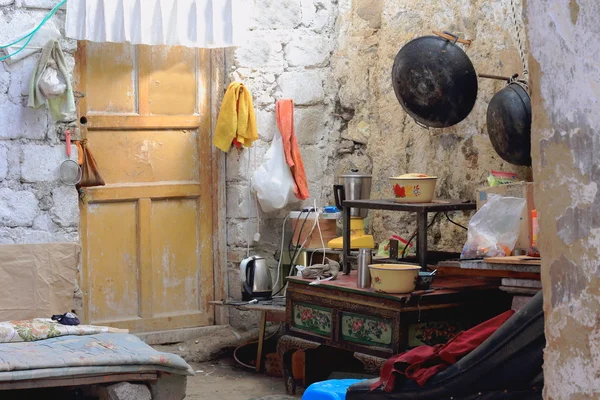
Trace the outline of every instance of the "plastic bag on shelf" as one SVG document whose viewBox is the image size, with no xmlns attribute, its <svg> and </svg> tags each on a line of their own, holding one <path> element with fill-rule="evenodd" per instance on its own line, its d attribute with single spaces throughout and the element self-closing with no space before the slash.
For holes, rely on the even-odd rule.
<svg viewBox="0 0 600 400">
<path fill-rule="evenodd" d="M 472 218 L 468 227 L 468 238 L 461 254 L 461 259 L 469 259 L 485 257 L 498 257 L 509 256 L 514 248 L 520 232 L 520 221 L 522 212 L 526 205 L 526 200 L 521 198 L 509 197 L 503 197 L 498 195 L 490 194 L 488 200 Z"/>
</svg>

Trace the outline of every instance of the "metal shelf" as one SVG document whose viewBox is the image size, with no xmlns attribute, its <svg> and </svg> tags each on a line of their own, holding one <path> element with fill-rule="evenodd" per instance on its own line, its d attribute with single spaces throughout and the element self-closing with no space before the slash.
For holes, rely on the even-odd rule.
<svg viewBox="0 0 600 400">
<path fill-rule="evenodd" d="M 379 200 L 347 200 L 342 203 L 343 208 L 342 212 L 343 222 L 343 243 L 342 266 L 345 274 L 349 274 L 350 270 L 350 212 L 351 208 L 394 211 L 397 212 L 408 212 L 417 214 L 417 257 L 418 263 L 424 271 L 427 267 L 427 219 L 428 213 L 432 213 L 455 211 L 471 211 L 476 210 L 476 204 L 470 201 L 453 199 L 442 199 L 436 200 L 430 203 L 398 203 L 393 199 L 381 199 Z"/>
</svg>

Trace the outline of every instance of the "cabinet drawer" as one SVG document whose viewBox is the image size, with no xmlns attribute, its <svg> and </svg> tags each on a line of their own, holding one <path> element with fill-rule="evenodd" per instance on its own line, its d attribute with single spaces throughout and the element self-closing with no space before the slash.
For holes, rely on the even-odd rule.
<svg viewBox="0 0 600 400">
<path fill-rule="evenodd" d="M 330 337 L 332 329 L 332 310 L 327 308 L 317 306 L 303 303 L 299 303 L 293 302 L 293 326 L 298 329 L 319 335 Z"/>
<path fill-rule="evenodd" d="M 386 319 L 353 313 L 340 312 L 340 331 L 342 340 L 359 344 L 381 347 L 392 348 L 394 339 L 393 328 L 394 324 L 392 319 Z"/>
<path fill-rule="evenodd" d="M 446 343 L 469 325 L 462 321 L 453 321 L 436 321 L 421 323 L 411 324 L 408 331 L 408 348 L 424 345 L 433 346 Z"/>
</svg>

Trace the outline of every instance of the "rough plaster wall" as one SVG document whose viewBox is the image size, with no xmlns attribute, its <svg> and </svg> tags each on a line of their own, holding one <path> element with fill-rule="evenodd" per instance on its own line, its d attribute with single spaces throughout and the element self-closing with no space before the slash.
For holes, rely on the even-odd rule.
<svg viewBox="0 0 600 400">
<path fill-rule="evenodd" d="M 78 225 L 79 221 L 78 196 L 74 189 L 61 184 L 58 179 L 59 164 L 66 158 L 64 143 L 59 138 L 60 126 L 53 123 L 46 109 L 33 110 L 26 107 L 31 74 L 40 53 L 12 65 L 0 63 L 0 149 L 0 244 L 11 244 L 57 242 L 78 242 Z M 7 39 L 15 36 L 39 23 L 50 9 L 56 5 L 56 0 L 0 0 L 0 38 Z M 76 41 L 60 40 L 68 63 L 71 67 L 75 64 L 72 55 L 76 49 Z M 64 11 L 60 11 L 49 21 L 64 32 Z"/>
<path fill-rule="evenodd" d="M 248 43 L 228 55 L 229 80 L 239 79 L 244 82 L 253 94 L 260 138 L 250 150 L 232 149 L 227 157 L 227 215 L 229 278 L 229 292 L 232 297 L 240 297 L 239 262 L 245 257 L 248 237 L 252 244 L 251 254 L 258 254 L 265 257 L 271 268 L 275 268 L 277 264 L 275 257 L 281 240 L 282 220 L 288 210 L 301 208 L 302 204 L 298 203 L 281 212 L 270 215 L 261 213 L 260 230 L 262 237 L 259 243 L 252 243 L 258 224 L 256 201 L 248 196 L 248 183 L 256 168 L 260 165 L 277 129 L 275 115 L 275 101 L 282 98 L 293 98 L 296 104 L 295 117 L 296 131 L 301 148 L 307 174 L 311 196 L 304 204 L 309 206 L 315 199 L 320 206 L 328 195 L 327 190 L 333 183 L 331 171 L 326 172 L 327 160 L 334 155 L 335 145 L 340 136 L 339 122 L 334 119 L 336 91 L 335 82 L 331 75 L 330 60 L 335 44 L 335 16 L 338 8 L 335 0 L 255 0 Z M 231 320 L 236 327 L 248 327 L 253 313 L 234 313 Z"/>
<path fill-rule="evenodd" d="M 532 150 L 536 187 L 536 206 L 540 215 L 543 289 L 544 287 L 547 347 L 545 354 L 545 398 L 559 400 L 600 399 L 600 276 L 599 261 L 600 255 L 600 163 L 598 157 L 600 146 L 600 118 L 598 111 L 600 92 L 600 61 L 599 26 L 600 4 L 595 0 L 562 0 L 530 1 L 526 5 L 528 33 L 532 51 L 533 127 Z"/>
<path fill-rule="evenodd" d="M 511 0 L 452 0 L 448 1 L 382 0 L 340 0 L 338 22 L 339 27 L 337 48 L 332 59 L 333 72 L 338 88 L 338 106 L 350 119 L 341 134 L 342 140 L 336 143 L 338 156 L 330 161 L 330 166 L 337 173 L 347 170 L 354 165 L 373 174 L 372 198 L 393 198 L 388 177 L 410 172 L 426 173 L 439 176 L 436 194 L 439 198 L 458 198 L 475 200 L 475 189 L 485 185 L 490 169 L 519 172 L 522 179 L 527 179 L 530 171 L 505 163 L 492 148 L 486 129 L 486 113 L 488 104 L 494 94 L 504 86 L 503 82 L 480 79 L 478 98 L 473 111 L 464 121 L 451 128 L 426 130 L 418 126 L 403 110 L 396 99 L 391 83 L 391 71 L 394 59 L 401 47 L 413 38 L 432 34 L 432 31 L 450 31 L 473 42 L 467 52 L 477 72 L 509 76 L 522 71 L 515 40 L 516 35 L 509 6 Z M 377 240 L 386 239 L 392 232 L 407 238 L 417 226 L 413 216 L 384 212 L 370 212 L 371 225 Z M 432 226 L 429 237 L 430 247 L 459 252 L 467 237 L 464 231 L 445 221 Z M 466 225 L 469 216 L 457 212 L 456 219 Z M 520 0 L 514 2 L 520 8 Z"/>
</svg>

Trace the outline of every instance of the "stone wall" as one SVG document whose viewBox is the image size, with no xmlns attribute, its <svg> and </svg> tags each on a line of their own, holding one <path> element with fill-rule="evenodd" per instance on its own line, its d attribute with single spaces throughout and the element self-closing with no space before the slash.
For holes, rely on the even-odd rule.
<svg viewBox="0 0 600 400">
<path fill-rule="evenodd" d="M 26 107 L 31 75 L 40 53 L 13 64 L 0 63 L 0 119 L 2 123 L 0 130 L 0 244 L 59 242 L 77 242 L 79 221 L 78 198 L 76 190 L 60 183 L 58 173 L 60 163 L 66 158 L 65 146 L 60 137 L 64 124 L 53 124 L 46 109 L 35 110 Z M 39 23 L 50 9 L 58 3 L 54 0 L 0 0 L 0 37 L 4 40 L 15 36 Z M 73 53 L 76 49 L 76 42 L 62 39 L 61 43 L 70 67 L 74 65 Z M 64 32 L 64 11 L 60 11 L 49 21 Z"/>
<path fill-rule="evenodd" d="M 531 69 L 532 73 L 533 126 L 532 149 L 535 179 L 538 184 L 535 192 L 541 232 L 540 250 L 543 256 L 542 275 L 546 324 L 547 347 L 544 359 L 546 399 L 600 399 L 600 271 L 598 261 L 600 257 L 600 173 L 598 153 L 600 149 L 600 117 L 597 112 L 600 95 L 600 45 L 597 40 L 600 30 L 597 20 L 600 13 L 600 3 L 594 0 L 550 0 L 545 2 L 527 1 L 526 13 L 532 53 Z"/>
<path fill-rule="evenodd" d="M 474 42 L 466 51 L 477 72 L 509 76 L 523 71 L 516 45 L 516 33 L 509 0 L 483 0 L 438 2 L 374 0 L 340 0 L 337 37 L 337 48 L 332 59 L 333 75 L 336 79 L 338 106 L 350 119 L 341 133 L 341 141 L 335 142 L 338 155 L 332 164 L 336 173 L 343 172 L 353 166 L 373 173 L 372 198 L 394 197 L 387 177 L 413 172 L 425 173 L 439 177 L 436 193 L 437 198 L 457 198 L 474 200 L 476 188 L 485 185 L 490 170 L 511 171 L 519 172 L 523 179 L 528 179 L 529 171 L 506 163 L 496 154 L 487 135 L 486 120 L 487 106 L 493 95 L 504 86 L 504 82 L 480 79 L 478 97 L 474 109 L 464 121 L 450 128 L 429 130 L 421 128 L 403 111 L 396 98 L 392 87 L 391 72 L 394 59 L 401 47 L 413 38 L 432 34 L 432 31 L 449 31 Z M 407 238 L 417 226 L 413 216 L 384 212 L 370 212 L 371 226 L 377 240 L 385 239 L 394 233 Z M 450 251 L 460 251 L 467 234 L 461 229 L 444 221 L 432 226 L 429 238 L 431 248 Z M 468 217 L 459 212 L 455 218 L 464 224 L 468 222 Z M 520 25 L 520 0 L 515 0 Z"/>
<path fill-rule="evenodd" d="M 277 128 L 274 113 L 275 100 L 291 96 L 296 102 L 296 129 L 307 171 L 312 198 L 304 204 L 333 204 L 332 189 L 335 175 L 354 167 L 373 174 L 373 198 L 392 197 L 387 177 L 409 172 L 423 172 L 440 176 L 437 197 L 474 199 L 476 187 L 483 186 L 491 169 L 517 171 L 526 180 L 531 172 L 506 164 L 493 150 L 486 131 L 486 114 L 488 101 L 505 83 L 480 79 L 480 90 L 475 108 L 466 120 L 452 128 L 426 130 L 418 127 L 402 109 L 395 97 L 391 83 L 391 69 L 395 55 L 403 45 L 413 38 L 430 34 L 432 30 L 448 30 L 474 41 L 467 51 L 478 72 L 508 75 L 521 72 L 522 68 L 515 42 L 515 30 L 509 6 L 510 0 L 484 0 L 436 2 L 377 0 L 254 0 L 253 24 L 248 44 L 228 55 L 229 78 L 243 81 L 254 94 L 261 140 L 250 151 L 233 149 L 227 157 L 229 277 L 231 295 L 240 296 L 238 262 L 246 256 L 246 244 L 250 238 L 253 254 L 265 255 L 271 267 L 275 266 L 281 238 L 281 219 L 291 209 L 299 209 L 299 203 L 276 215 L 261 215 L 260 230 L 262 237 L 258 244 L 251 241 L 258 224 L 256 203 L 248 194 L 249 179 L 261 161 Z M 394 233 L 407 237 L 416 227 L 413 217 L 394 213 L 371 212 L 369 217 L 371 229 L 379 241 Z M 431 227 L 430 246 L 446 250 L 460 250 L 467 236 L 462 230 L 444 221 Z M 458 213 L 456 220 L 467 223 L 468 217 Z M 515 0 L 519 14 L 521 0 Z"/>
<path fill-rule="evenodd" d="M 520 71 L 507 0 L 498 1 L 486 0 L 434 2 L 375 0 L 254 0 L 254 5 L 248 45 L 228 53 L 227 69 L 229 78 L 242 80 L 253 92 L 259 127 L 260 139 L 251 150 L 231 150 L 227 157 L 227 221 L 230 295 L 240 296 L 238 268 L 250 240 L 253 254 L 265 255 L 271 267 L 275 267 L 281 238 L 282 218 L 290 210 L 314 204 L 331 204 L 334 175 L 355 167 L 374 175 L 373 197 L 390 197 L 387 176 L 416 171 L 440 175 L 438 196 L 473 198 L 475 188 L 483 183 L 490 169 L 514 169 L 500 160 L 491 147 L 485 128 L 485 113 L 488 101 L 503 83 L 481 80 L 479 99 L 472 114 L 455 128 L 425 131 L 408 118 L 395 99 L 391 85 L 390 72 L 395 54 L 410 39 L 438 30 L 450 30 L 475 41 L 467 52 L 480 72 L 507 74 Z M 63 128 L 52 123 L 45 110 L 31 110 L 24 106 L 32 69 L 38 56 L 32 56 L 14 65 L 0 64 L 0 113 L 6 123 L 0 130 L 0 243 L 27 243 L 78 240 L 78 205 L 75 191 L 58 183 L 58 166 L 65 156 L 59 132 Z M 311 199 L 273 215 L 259 213 L 256 203 L 248 191 L 249 180 L 264 156 L 277 130 L 274 111 L 276 99 L 293 98 L 296 104 L 296 127 L 310 185 Z M 0 37 L 9 37 L 34 25 L 56 4 L 55 0 L 0 0 Z M 372 212 L 369 222 L 378 240 L 393 232 L 406 237 L 414 227 L 412 219 L 398 215 Z M 466 236 L 447 222 L 432 227 L 431 244 L 446 249 L 458 249 Z M 62 45 L 72 66 L 76 42 L 62 39 Z M 64 11 L 60 11 L 50 22 L 64 31 Z M 258 229 L 262 239 L 255 244 L 252 239 Z"/>
<path fill-rule="evenodd" d="M 340 124 L 335 118 L 337 89 L 331 73 L 331 56 L 335 46 L 335 24 L 337 12 L 337 0 L 255 0 L 253 10 L 251 29 L 247 45 L 228 54 L 228 71 L 230 80 L 238 79 L 245 83 L 253 94 L 259 130 L 260 140 L 249 150 L 232 149 L 227 157 L 227 216 L 229 276 L 230 296 L 240 297 L 239 263 L 246 255 L 246 246 L 249 239 L 252 245 L 251 254 L 259 254 L 267 258 L 269 265 L 274 268 L 278 264 L 275 257 L 281 240 L 282 219 L 288 210 L 302 208 L 302 203 L 296 203 L 280 213 L 272 215 L 260 213 L 260 223 L 258 219 L 256 200 L 248 191 L 249 184 L 255 169 L 260 165 L 277 129 L 275 115 L 275 101 L 284 98 L 293 98 L 296 106 L 295 115 L 296 130 L 306 169 L 311 197 L 303 205 L 323 204 L 329 194 L 328 190 L 333 182 L 331 171 L 326 171 L 335 152 L 335 145 L 340 136 Z M 253 237 L 258 228 L 261 234 L 261 240 L 255 244 Z M 247 321 L 239 321 L 237 315 L 233 323 L 237 326 L 245 326 Z"/>
</svg>

